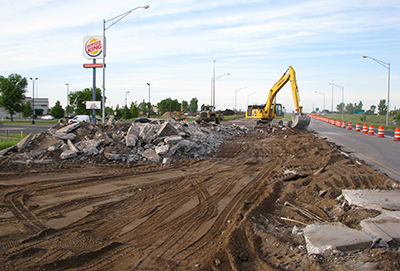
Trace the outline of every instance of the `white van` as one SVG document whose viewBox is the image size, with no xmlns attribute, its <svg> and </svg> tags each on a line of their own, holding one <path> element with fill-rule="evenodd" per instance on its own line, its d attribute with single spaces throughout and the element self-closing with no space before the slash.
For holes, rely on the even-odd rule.
<svg viewBox="0 0 400 271">
<path fill-rule="evenodd" d="M 76 115 L 75 117 L 69 120 L 69 123 L 80 122 L 90 122 L 90 118 L 89 115 Z"/>
</svg>

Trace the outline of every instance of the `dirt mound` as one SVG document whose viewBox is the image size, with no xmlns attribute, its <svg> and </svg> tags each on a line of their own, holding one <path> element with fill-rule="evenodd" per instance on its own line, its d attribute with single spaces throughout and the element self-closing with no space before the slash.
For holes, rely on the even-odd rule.
<svg viewBox="0 0 400 271">
<path fill-rule="evenodd" d="M 237 127 L 226 128 L 224 138 L 212 152 L 200 159 L 173 159 L 172 164 L 152 163 L 126 163 L 110 161 L 103 164 L 75 162 L 69 159 L 62 160 L 62 168 L 41 167 L 38 163 L 28 171 L 13 171 L 15 163 L 6 156 L 1 158 L 2 168 L 0 175 L 0 269 L 17 270 L 267 270 L 339 270 L 370 269 L 395 270 L 400 268 L 398 250 L 375 248 L 356 253 L 330 251 L 320 255 L 308 255 L 301 228 L 313 223 L 331 223 L 357 229 L 362 219 L 375 216 L 376 212 L 348 206 L 338 197 L 343 189 L 387 189 L 395 185 L 391 180 L 321 139 L 315 137 L 310 133 L 291 129 L 274 131 L 269 133 L 235 132 Z M 92 132 L 79 134 L 76 130 L 76 137 L 91 138 Z M 126 136 L 129 128 L 121 123 L 120 130 Z M 31 153 L 33 146 L 29 146 L 25 153 Z M 233 136 L 227 137 L 228 130 Z"/>
</svg>

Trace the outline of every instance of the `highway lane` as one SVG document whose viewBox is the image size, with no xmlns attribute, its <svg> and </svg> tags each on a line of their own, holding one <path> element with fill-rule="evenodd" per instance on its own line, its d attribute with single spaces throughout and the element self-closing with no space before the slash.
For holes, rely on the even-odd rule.
<svg viewBox="0 0 400 271">
<path fill-rule="evenodd" d="M 314 119 L 312 119 L 308 129 L 315 132 L 324 138 L 341 146 L 343 151 L 363 161 L 375 169 L 386 174 L 391 178 L 399 182 L 400 182 L 400 141 L 394 141 L 394 137 L 386 137 L 382 138 L 377 136 L 377 132 L 375 135 L 370 135 L 359 132 L 355 132 L 355 130 L 349 130 L 337 127 L 328 123 Z"/>
<path fill-rule="evenodd" d="M 25 134 L 34 133 L 38 133 L 48 131 L 46 130 L 55 124 L 14 124 L 7 122 L 3 122 L 1 127 L 0 128 L 0 133 L 4 133 L 5 134 L 7 129 L 10 133 L 21 133 L 21 131 Z"/>
</svg>

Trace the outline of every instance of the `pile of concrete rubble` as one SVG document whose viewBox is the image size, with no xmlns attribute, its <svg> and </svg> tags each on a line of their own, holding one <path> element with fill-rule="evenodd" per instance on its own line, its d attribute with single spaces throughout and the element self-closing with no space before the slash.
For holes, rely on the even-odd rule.
<svg viewBox="0 0 400 271">
<path fill-rule="evenodd" d="M 110 124 L 96 124 L 88 123 L 58 124 L 53 126 L 45 133 L 40 133 L 35 136 L 29 135 L 22 140 L 19 144 L 0 152 L 0 156 L 11 156 L 9 161 L 17 163 L 52 163 L 55 159 L 68 160 L 73 159 L 88 162 L 102 162 L 111 161 L 127 163 L 134 163 L 145 161 L 161 162 L 165 164 L 170 163 L 172 158 L 196 158 L 207 155 L 218 148 L 224 137 L 242 134 L 249 132 L 247 128 L 234 125 L 230 126 L 191 122 L 179 122 L 169 119 L 168 121 L 158 120 L 145 124 L 120 121 Z"/>
</svg>

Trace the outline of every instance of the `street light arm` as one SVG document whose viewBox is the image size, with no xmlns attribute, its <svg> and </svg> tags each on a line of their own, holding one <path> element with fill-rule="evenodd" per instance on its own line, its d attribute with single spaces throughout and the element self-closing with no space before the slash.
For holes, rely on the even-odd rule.
<svg viewBox="0 0 400 271">
<path fill-rule="evenodd" d="M 215 81 L 222 77 L 226 75 L 230 75 L 230 73 L 227 73 L 223 74 L 219 76 L 218 76 L 213 80 Z"/>
<path fill-rule="evenodd" d="M 367 58 L 371 59 L 384 67 L 388 69 L 389 69 L 390 65 L 390 63 L 387 63 L 380 60 L 376 59 L 372 57 L 367 56 L 363 56 L 363 58 Z"/>
<path fill-rule="evenodd" d="M 235 94 L 236 93 L 241 90 L 246 88 L 247 87 L 242 87 L 242 88 L 235 90 Z"/>
<path fill-rule="evenodd" d="M 113 18 L 106 21 L 104 19 L 104 30 L 106 30 L 108 29 L 120 21 L 127 16 L 132 12 L 135 10 L 142 8 L 144 9 L 148 9 L 149 7 L 149 5 L 144 5 L 146 6 L 140 6 L 128 11 L 117 16 Z M 105 27 L 105 24 L 111 21 L 114 21 L 115 19 L 116 21 L 111 24 L 107 27 Z M 117 18 L 118 20 L 116 20 Z"/>
</svg>

